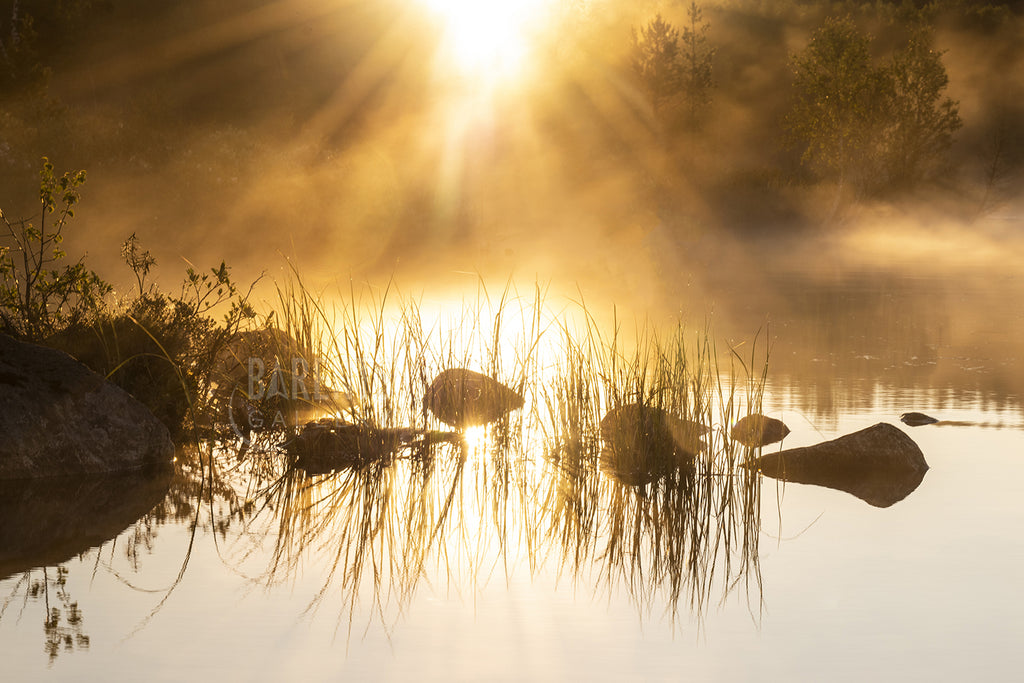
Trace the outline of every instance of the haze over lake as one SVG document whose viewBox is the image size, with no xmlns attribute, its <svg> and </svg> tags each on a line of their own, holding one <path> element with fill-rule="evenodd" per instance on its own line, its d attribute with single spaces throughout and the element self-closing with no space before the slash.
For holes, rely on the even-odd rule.
<svg viewBox="0 0 1024 683">
<path fill-rule="evenodd" d="M 244 679 L 499 680 L 865 680 L 1013 680 L 1024 664 L 1024 588 L 1013 570 L 1024 558 L 1020 485 L 1024 471 L 1024 192 L 1024 6 L 1018 2 L 964 3 L 543 0 L 497 3 L 432 0 L 183 0 L 175 3 L 21 0 L 0 11 L 0 333 L 67 352 L 141 401 L 169 429 L 177 459 L 167 471 L 0 480 L 0 655 L 9 680 L 170 680 L 209 675 Z M 733 428 L 750 413 L 783 421 L 782 441 L 746 443 Z M 866 432 L 886 441 L 879 448 L 838 450 L 829 441 Z M 806 466 L 804 446 L 831 459 L 829 467 Z M 758 466 L 780 453 L 790 472 Z"/>
</svg>

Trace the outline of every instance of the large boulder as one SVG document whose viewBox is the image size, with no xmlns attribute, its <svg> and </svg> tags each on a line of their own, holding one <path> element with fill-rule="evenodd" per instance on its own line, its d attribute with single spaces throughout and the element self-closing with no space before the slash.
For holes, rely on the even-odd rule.
<svg viewBox="0 0 1024 683">
<path fill-rule="evenodd" d="M 873 426 L 836 439 L 811 446 L 785 450 L 760 457 L 747 465 L 771 477 L 791 482 L 816 485 L 845 491 L 876 507 L 888 507 L 905 498 L 919 486 L 928 468 L 923 453 L 913 440 L 899 428 L 886 423 L 880 423 Z"/>
<path fill-rule="evenodd" d="M 17 341 L 0 333 L 0 479 L 12 479 L 114 472 L 140 469 L 150 465 L 171 463 L 175 448 L 167 429 L 148 409 L 124 391 L 63 352 Z"/>
</svg>

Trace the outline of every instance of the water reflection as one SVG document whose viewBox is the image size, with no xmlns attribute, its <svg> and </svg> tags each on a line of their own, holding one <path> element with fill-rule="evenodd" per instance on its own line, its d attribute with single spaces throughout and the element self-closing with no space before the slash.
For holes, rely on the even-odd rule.
<svg viewBox="0 0 1024 683">
<path fill-rule="evenodd" d="M 728 471 L 729 458 L 693 457 L 685 466 L 677 467 L 639 485 L 616 475 L 605 476 L 597 464 L 600 458 L 596 442 L 589 446 L 564 450 L 548 464 L 544 497 L 539 499 L 545 522 L 547 543 L 555 544 L 556 562 L 576 579 L 595 570 L 610 590 L 622 586 L 638 605 L 648 609 L 660 604 L 674 616 L 682 603 L 698 618 L 714 597 L 724 598 L 743 578 L 755 601 L 759 603 L 761 586 L 758 559 L 760 516 L 760 477 L 742 470 Z"/>
<path fill-rule="evenodd" d="M 759 457 L 751 461 L 750 467 L 768 476 L 790 482 L 815 485 L 845 491 L 876 507 L 888 507 L 906 498 L 920 485 L 928 469 L 923 453 L 913 440 L 898 428 L 885 423 L 880 423 L 872 427 L 829 441 L 807 447 L 789 449 Z"/>
<path fill-rule="evenodd" d="M 409 308 L 392 317 L 378 301 L 370 325 L 353 313 L 334 343 L 317 349 L 329 355 L 330 386 L 353 398 L 343 412 L 285 438 L 280 431 L 252 435 L 249 445 L 207 443 L 182 455 L 172 485 L 154 493 L 161 501 L 123 536 L 129 549 L 153 543 L 158 525 L 175 524 L 191 534 L 176 581 L 166 589 L 150 616 L 159 612 L 188 568 L 193 541 L 209 535 L 228 570 L 264 587 L 294 586 L 315 576 L 316 588 L 304 596 L 306 610 L 335 616 L 346 638 L 366 613 L 388 628 L 406 612 L 424 586 L 471 594 L 496 576 L 509 581 L 517 570 L 552 573 L 574 585 L 627 596 L 643 616 L 653 612 L 702 617 L 709 607 L 734 594 L 759 607 L 762 593 L 760 553 L 763 475 L 843 490 L 879 507 L 891 505 L 918 489 L 926 468 L 814 468 L 788 450 L 760 458 L 760 471 L 742 465 L 763 454 L 760 446 L 785 433 L 764 418 L 742 419 L 756 413 L 779 414 L 798 432 L 792 406 L 806 406 L 819 425 L 857 405 L 898 405 L 891 415 L 955 404 L 960 394 L 913 393 L 845 368 L 836 379 L 834 363 L 802 366 L 774 347 L 770 362 L 796 374 L 765 380 L 762 357 L 741 360 L 730 348 L 730 367 L 720 365 L 706 335 L 684 346 L 682 330 L 656 336 L 640 331 L 626 343 L 618 328 L 605 338 L 585 324 L 581 339 L 570 326 L 525 313 L 510 345 L 497 316 L 458 321 L 451 336 L 422 321 L 423 308 Z M 59 587 L 54 566 L 78 551 L 25 558 L 10 573 L 33 567 L 52 567 L 22 583 L 59 608 L 59 618 L 47 618 L 49 642 L 89 642 L 76 601 Z M 465 409 L 447 421 L 448 408 L 488 394 L 483 388 L 467 397 L 465 375 L 454 404 L 429 381 L 456 367 L 470 367 L 516 394 L 492 424 L 469 427 Z M 36 516 L 30 498 L 0 497 L 23 515 Z M 565 337 L 551 348 L 538 342 L 540 328 Z M 102 519 L 101 510 L 64 514 L 73 519 Z M 95 494 L 66 493 L 66 500 L 98 500 Z M 945 419 L 922 430 L 959 422 Z"/>
<path fill-rule="evenodd" d="M 787 409 L 802 412 L 822 430 L 833 429 L 841 413 L 890 413 L 940 410 L 976 404 L 986 410 L 1016 411 L 1024 423 L 1020 389 L 1024 384 L 1024 365 L 1019 340 L 1024 333 L 1024 317 L 1006 303 L 1023 295 L 1020 280 L 993 274 L 946 273 L 939 275 L 910 276 L 881 270 L 816 270 L 808 263 L 798 272 L 768 272 L 756 283 L 717 282 L 709 298 L 717 307 L 720 331 L 738 338 L 770 320 L 772 340 L 770 391 L 785 397 Z"/>
<path fill-rule="evenodd" d="M 660 604 L 674 613 L 685 604 L 699 617 L 705 607 L 743 583 L 760 599 L 757 547 L 759 532 L 759 478 L 754 473 L 722 471 L 714 458 L 697 458 L 691 468 L 679 468 L 647 486 L 633 486 L 601 473 L 599 438 L 575 450 L 536 462 L 518 450 L 516 438 L 493 426 L 477 443 L 424 443 L 402 448 L 395 457 L 318 476 L 293 468 L 259 491 L 236 550 L 241 559 L 268 543 L 273 547 L 267 568 L 253 578 L 268 586 L 289 582 L 313 565 L 324 575 L 321 589 L 310 600 L 308 609 L 333 608 L 351 618 L 359 604 L 370 603 L 379 615 L 399 614 L 408 606 L 421 582 L 448 585 L 461 593 L 493 574 L 525 561 L 534 572 L 551 561 L 574 582 L 596 574 L 609 590 L 622 586 L 644 612 Z"/>
<path fill-rule="evenodd" d="M 0 481 L 0 579 L 41 566 L 54 566 L 114 538 L 164 500 L 169 490 L 172 472 L 165 470 L 149 473 L 10 481 Z"/>
<path fill-rule="evenodd" d="M 43 609 L 44 648 L 51 664 L 62 653 L 89 649 L 91 640 L 86 630 L 83 609 L 73 596 L 68 585 L 69 568 L 65 563 L 93 548 L 101 546 L 136 524 L 167 497 L 172 479 L 170 467 L 127 474 L 11 481 L 0 481 L 0 578 L 17 577 L 10 592 L 0 604 L 0 619 L 21 598 L 20 614 L 30 602 Z"/>
<path fill-rule="evenodd" d="M 16 595 L 23 595 L 24 602 L 42 602 L 43 617 L 44 648 L 51 666 L 61 653 L 88 650 L 92 641 L 86 631 L 84 616 L 78 602 L 74 600 L 67 585 L 69 572 L 68 567 L 61 565 L 52 569 L 45 567 L 35 572 L 27 571 L 15 582 L 13 591 L 0 607 L 0 616 L 4 616 Z"/>
<path fill-rule="evenodd" d="M 254 578 L 267 586 L 290 581 L 307 563 L 322 568 L 324 575 L 322 588 L 310 601 L 309 608 L 319 607 L 332 593 L 341 597 L 342 611 L 351 614 L 360 601 L 370 601 L 383 611 L 389 599 L 395 599 L 399 608 L 409 601 L 419 580 L 426 574 L 428 557 L 441 541 L 450 536 L 453 519 L 461 519 L 465 457 L 462 445 L 421 443 L 399 449 L 392 458 L 368 461 L 360 466 L 337 470 L 325 475 L 312 475 L 300 468 L 291 468 L 253 496 L 253 511 L 245 520 L 246 533 L 238 539 L 242 558 L 254 549 L 245 546 L 250 540 L 258 546 L 268 542 L 271 548 L 269 566 Z M 372 577 L 369 594 L 362 591 L 366 576 Z"/>
</svg>

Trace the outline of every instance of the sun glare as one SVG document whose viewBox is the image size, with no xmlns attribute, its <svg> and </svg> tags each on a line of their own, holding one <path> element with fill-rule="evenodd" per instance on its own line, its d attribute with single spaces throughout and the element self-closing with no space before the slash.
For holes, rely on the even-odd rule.
<svg viewBox="0 0 1024 683">
<path fill-rule="evenodd" d="M 462 75 L 488 81 L 497 81 L 520 76 L 527 61 L 534 32 L 544 17 L 548 0 L 509 0 L 491 3 L 480 0 L 421 0 L 438 19 L 442 27 L 441 45 L 445 56 Z"/>
</svg>

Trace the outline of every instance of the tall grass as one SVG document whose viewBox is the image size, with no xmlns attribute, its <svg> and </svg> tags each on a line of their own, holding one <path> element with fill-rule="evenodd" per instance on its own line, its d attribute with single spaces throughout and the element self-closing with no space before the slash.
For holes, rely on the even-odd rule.
<svg viewBox="0 0 1024 683">
<path fill-rule="evenodd" d="M 737 465 L 744 457 L 727 434 L 740 413 L 759 412 L 765 371 L 731 349 L 723 368 L 708 324 L 693 330 L 681 324 L 664 331 L 644 321 L 627 332 L 616 316 L 607 331 L 583 302 L 553 313 L 538 285 L 525 297 L 509 282 L 494 298 L 481 280 L 475 296 L 452 303 L 405 297 L 392 282 L 380 289 L 352 285 L 330 297 L 309 291 L 297 275 L 279 287 L 274 319 L 285 339 L 316 355 L 326 384 L 344 399 L 320 408 L 346 423 L 374 428 L 408 430 L 418 435 L 386 457 L 312 476 L 299 469 L 252 468 L 246 495 L 253 505 L 234 551 L 249 556 L 248 544 L 272 544 L 271 562 L 259 576 L 269 584 L 288 580 L 309 563 L 325 565 L 323 587 L 309 602 L 312 609 L 338 603 L 350 619 L 367 600 L 376 615 L 401 614 L 424 580 L 456 590 L 512 574 L 523 564 L 532 572 L 549 565 L 568 580 L 612 588 L 622 585 L 645 612 L 662 605 L 674 616 L 682 604 L 699 614 L 742 584 L 759 596 L 758 548 L 760 501 L 758 476 Z M 601 463 L 608 444 L 600 424 L 608 413 L 629 404 L 642 406 L 707 429 L 703 447 L 673 468 L 659 470 L 642 486 L 623 481 Z M 525 407 L 486 427 L 467 430 L 460 441 L 430 439 L 444 429 L 422 402 L 431 380 L 442 370 L 460 367 L 482 372 L 523 394 Z M 273 442 L 245 452 L 245 460 L 283 458 Z"/>
<path fill-rule="evenodd" d="M 560 541 L 563 561 L 574 577 L 593 567 L 609 588 L 623 584 L 640 605 L 652 607 L 661 597 L 673 614 L 682 600 L 699 613 L 709 604 L 715 584 L 730 591 L 739 577 L 751 578 L 759 596 L 760 579 L 757 557 L 759 518 L 759 481 L 737 467 L 736 447 L 729 438 L 729 427 L 739 410 L 759 413 L 765 375 L 743 377 L 749 390 L 744 397 L 735 396 L 736 364 L 731 362 L 729 376 L 722 371 L 709 325 L 690 331 L 680 324 L 664 333 L 646 323 L 636 326 L 631 335 L 625 334 L 616 317 L 610 333 L 604 335 L 585 308 L 582 336 L 563 328 L 564 359 L 546 390 L 546 432 L 554 466 L 550 468 L 545 504 L 549 509 L 549 534 Z M 601 451 L 609 446 L 600 431 L 601 416 L 628 405 L 666 413 L 687 424 L 692 421 L 708 429 L 705 447 L 683 466 L 640 487 L 621 480 L 613 472 L 600 472 Z M 622 440 L 629 445 L 642 443 L 649 434 L 635 433 Z"/>
</svg>

